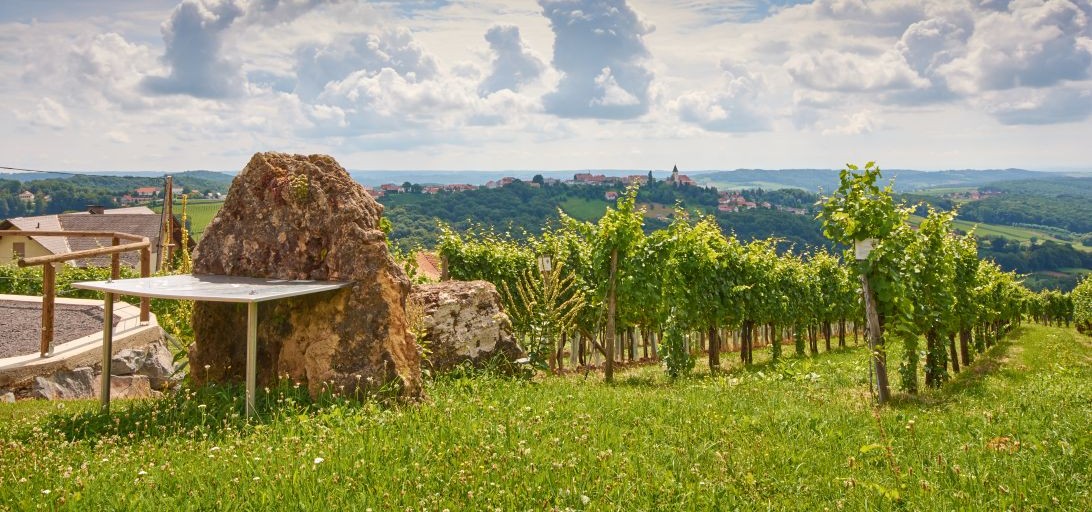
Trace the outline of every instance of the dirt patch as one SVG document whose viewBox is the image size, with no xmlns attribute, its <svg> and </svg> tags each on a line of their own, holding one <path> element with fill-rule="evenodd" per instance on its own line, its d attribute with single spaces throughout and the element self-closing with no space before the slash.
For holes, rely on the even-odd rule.
<svg viewBox="0 0 1092 512">
<path fill-rule="evenodd" d="M 41 302 L 7 301 L 0 301 L 0 358 L 29 354 L 38 352 L 41 333 Z M 102 331 L 102 309 L 97 306 L 61 304 L 55 304 L 54 328 L 54 344 L 56 345 Z M 113 322 L 115 327 L 120 320 L 120 316 L 114 315 Z"/>
</svg>

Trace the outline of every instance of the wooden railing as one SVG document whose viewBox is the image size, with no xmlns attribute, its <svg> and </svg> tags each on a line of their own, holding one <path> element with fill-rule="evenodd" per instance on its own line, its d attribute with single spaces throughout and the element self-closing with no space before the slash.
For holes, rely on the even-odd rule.
<svg viewBox="0 0 1092 512">
<path fill-rule="evenodd" d="M 23 267 L 39 265 L 43 266 L 43 297 L 41 317 L 40 357 L 47 357 L 51 354 L 54 334 L 54 318 L 56 291 L 56 271 L 54 263 L 107 255 L 111 255 L 111 279 L 120 279 L 120 253 L 131 251 L 140 251 L 140 277 L 147 277 L 151 275 L 150 241 L 145 237 L 119 232 L 10 230 L 0 230 L 0 236 L 49 236 L 95 238 L 111 238 L 113 244 L 109 247 L 103 247 L 61 254 L 18 259 L 18 266 Z M 149 313 L 150 299 L 141 298 L 139 322 L 145 323 L 149 321 Z M 131 243 L 121 244 L 122 239 Z"/>
</svg>

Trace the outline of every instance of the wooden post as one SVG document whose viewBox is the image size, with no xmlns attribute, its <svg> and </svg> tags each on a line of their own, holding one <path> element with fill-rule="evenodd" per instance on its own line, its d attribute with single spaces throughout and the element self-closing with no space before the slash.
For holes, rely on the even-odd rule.
<svg viewBox="0 0 1092 512">
<path fill-rule="evenodd" d="M 113 310 L 114 294 L 107 291 L 104 295 L 104 304 L 102 352 L 102 371 L 100 383 L 100 398 L 101 410 L 104 414 L 109 412 L 110 396 L 110 384 L 112 351 L 113 329 Z"/>
<path fill-rule="evenodd" d="M 140 273 L 141 277 L 150 277 L 150 257 L 150 247 L 145 247 L 141 249 L 140 258 Z M 147 324 L 150 319 L 149 311 L 150 307 L 150 298 L 146 297 L 142 297 L 140 301 L 140 306 L 139 321 L 143 324 Z"/>
<path fill-rule="evenodd" d="M 440 281 L 446 281 L 450 279 L 449 272 L 449 265 L 447 256 L 441 256 L 441 272 Z"/>
<path fill-rule="evenodd" d="M 113 253 L 111 256 L 111 279 L 120 279 L 120 253 Z M 118 246 L 120 243 L 120 238 L 116 237 L 112 238 L 111 246 Z"/>
<path fill-rule="evenodd" d="M 605 337 L 604 343 L 606 352 L 605 354 L 605 380 L 609 383 L 613 382 L 614 358 L 614 350 L 616 342 L 615 329 L 616 289 L 615 290 L 618 253 L 617 255 L 617 249 L 613 249 L 611 253 L 610 270 L 608 287 L 608 312 Z"/>
<path fill-rule="evenodd" d="M 877 391 L 877 400 L 880 406 L 885 404 L 890 398 L 886 364 L 886 356 L 878 313 L 878 306 L 876 298 L 870 287 L 867 276 L 863 273 L 860 278 L 865 301 L 866 318 L 868 326 L 868 334 L 867 339 L 870 351 L 873 359 Z"/>
<path fill-rule="evenodd" d="M 47 263 L 43 265 L 43 298 L 41 313 L 40 357 L 44 358 L 50 356 L 53 350 L 55 299 L 56 292 L 55 287 L 55 266 L 51 263 Z"/>
</svg>

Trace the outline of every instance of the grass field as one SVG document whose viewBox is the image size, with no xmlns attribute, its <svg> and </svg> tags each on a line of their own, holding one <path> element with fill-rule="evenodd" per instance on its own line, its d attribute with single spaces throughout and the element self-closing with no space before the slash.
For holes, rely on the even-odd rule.
<svg viewBox="0 0 1092 512">
<path fill-rule="evenodd" d="M 603 216 L 608 205 L 608 201 L 597 199 L 589 199 L 577 197 L 567 197 L 559 206 L 568 215 L 578 220 L 594 222 Z"/>
<path fill-rule="evenodd" d="M 467 376 L 428 382 L 426 403 L 388 407 L 333 401 L 318 407 L 290 386 L 261 396 L 261 420 L 250 424 L 243 422 L 238 388 L 209 388 L 141 402 L 118 401 L 111 417 L 94 414 L 94 402 L 22 402 L 0 406 L 0 509 L 159 510 L 839 510 L 1090 510 L 1092 462 L 1092 340 L 1069 329 L 1025 325 L 940 390 L 913 397 L 897 396 L 892 405 L 878 410 L 870 406 L 865 350 L 848 349 L 812 358 L 791 357 L 776 366 L 761 362 L 752 371 L 735 368 L 713 378 L 705 374 L 671 383 L 656 366 L 622 371 L 616 385 L 604 385 L 599 374 L 541 378 L 531 382 Z"/>
<path fill-rule="evenodd" d="M 1033 237 L 1041 241 L 1048 240 L 1064 244 L 1071 244 L 1075 249 L 1092 252 L 1092 248 L 1075 241 L 1067 241 L 1059 239 L 1048 231 L 1024 227 L 1010 226 L 973 222 L 961 220 L 956 220 L 952 222 L 955 228 L 968 233 L 973 229 L 978 236 L 999 236 L 1022 242 L 1029 242 Z M 910 219 L 910 223 L 915 226 L 919 225 L 923 218 L 913 214 Z"/>
<path fill-rule="evenodd" d="M 223 200 L 196 200 L 189 201 L 186 210 L 189 218 L 191 229 L 191 235 L 195 240 L 200 238 L 202 232 L 222 206 Z M 182 205 L 180 201 L 173 204 L 173 211 L 176 216 L 180 216 L 182 211 Z M 153 209 L 157 212 L 162 212 L 162 207 L 157 207 Z"/>
</svg>

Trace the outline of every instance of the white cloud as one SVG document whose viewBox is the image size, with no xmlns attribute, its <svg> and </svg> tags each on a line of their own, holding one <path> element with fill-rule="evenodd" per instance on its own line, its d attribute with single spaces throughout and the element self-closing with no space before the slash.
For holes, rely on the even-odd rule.
<svg viewBox="0 0 1092 512">
<path fill-rule="evenodd" d="M 878 56 L 872 56 L 828 50 L 820 51 L 792 56 L 785 64 L 786 71 L 800 85 L 819 90 L 849 92 L 870 92 L 928 87 L 929 82 L 917 75 L 899 53 L 894 51 L 887 51 Z"/>
<path fill-rule="evenodd" d="M 245 5 L 232 0 L 183 0 L 173 11 L 169 20 L 163 24 L 162 30 L 166 48 L 163 60 L 170 70 L 166 76 L 147 76 L 143 86 L 150 92 L 157 94 L 182 94 L 205 98 L 222 98 L 241 94 L 244 81 L 239 60 L 221 55 L 223 34 L 245 11 Z"/>
<path fill-rule="evenodd" d="M 1092 8 L 1086 4 L 1082 7 L 1067 0 L 1036 1 L 1030 0 L 1017 0 L 1010 3 L 1008 11 L 989 12 L 978 20 L 963 55 L 940 67 L 939 72 L 946 76 L 951 87 L 964 94 L 1021 87 L 1047 87 L 1069 80 L 1083 80 L 1092 77 L 1092 41 L 1090 37 Z"/>
<path fill-rule="evenodd" d="M 841 118 L 840 122 L 822 129 L 822 135 L 858 135 L 870 133 L 878 129 L 878 123 L 875 113 L 869 110 L 865 110 L 845 115 Z"/>
<path fill-rule="evenodd" d="M 762 75 L 750 72 L 746 67 L 734 65 L 726 60 L 720 64 L 723 71 L 723 84 L 719 89 L 712 91 L 703 90 L 691 91 L 677 98 L 673 105 L 681 120 L 698 125 L 709 131 L 728 132 L 744 132 L 763 131 L 770 128 L 769 114 L 762 111 L 759 100 L 767 83 Z"/>
<path fill-rule="evenodd" d="M 651 74 L 645 63 L 650 56 L 642 38 L 653 31 L 653 26 L 644 21 L 624 0 L 540 0 L 544 15 L 549 19 L 555 38 L 552 65 L 563 74 L 557 88 L 543 99 L 547 112 L 563 117 L 584 117 L 614 119 L 629 119 L 645 114 L 649 110 Z"/>
<path fill-rule="evenodd" d="M 492 26 L 486 33 L 485 38 L 493 55 L 491 74 L 482 83 L 481 90 L 484 95 L 506 89 L 517 91 L 525 84 L 532 82 L 541 75 L 545 67 L 542 61 L 525 46 L 520 36 L 519 28 L 515 26 Z"/>
<path fill-rule="evenodd" d="M 858 136 L 869 134 L 869 157 L 904 166 L 929 164 L 930 155 L 944 153 L 944 165 L 993 166 L 1079 165 L 1088 160 L 1081 135 L 1092 131 L 1092 5 L 1086 0 L 889 0 L 821 0 L 801 5 L 763 0 L 544 0 L 540 2 L 476 1 L 179 0 L 173 4 L 113 1 L 102 6 L 36 6 L 30 15 L 0 12 L 0 72 L 12 79 L 0 83 L 0 108 L 12 122 L 0 125 L 0 150 L 29 159 L 27 167 L 73 162 L 79 167 L 175 168 L 182 166 L 237 168 L 250 152 L 266 149 L 333 153 L 350 165 L 398 167 L 658 167 L 687 154 L 687 167 L 835 166 L 860 149 Z M 535 54 L 552 46 L 551 60 Z"/>
<path fill-rule="evenodd" d="M 1002 123 L 1008 125 L 1038 125 L 1077 122 L 1087 120 L 1092 114 L 1092 87 L 1063 87 L 1054 89 L 1033 89 L 1025 88 L 989 93 L 983 97 L 984 108 Z"/>
<path fill-rule="evenodd" d="M 377 33 L 359 34 L 349 38 L 336 40 L 328 44 L 303 46 L 296 53 L 296 73 L 298 80 L 296 91 L 302 98 L 310 99 L 323 91 L 329 84 L 346 79 L 350 74 L 359 73 L 372 78 L 388 68 L 410 83 L 433 79 L 438 74 L 438 66 L 434 58 L 430 55 L 415 41 L 412 33 L 406 27 L 396 27 Z"/>
<path fill-rule="evenodd" d="M 34 109 L 27 111 L 15 111 L 16 117 L 20 120 L 28 122 L 34 125 L 55 129 L 62 129 L 67 128 L 70 124 L 71 120 L 66 108 L 52 98 L 45 97 L 36 105 Z"/>
</svg>

